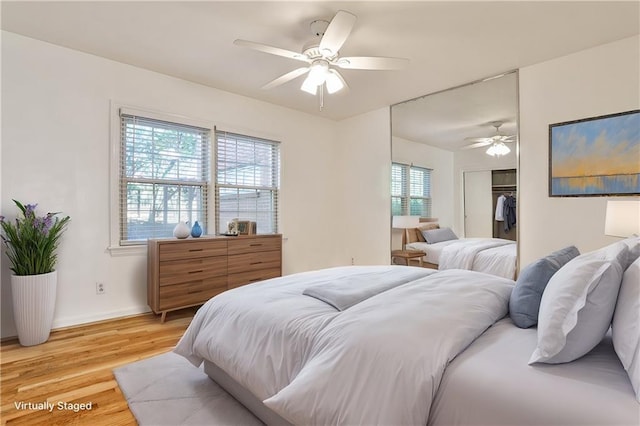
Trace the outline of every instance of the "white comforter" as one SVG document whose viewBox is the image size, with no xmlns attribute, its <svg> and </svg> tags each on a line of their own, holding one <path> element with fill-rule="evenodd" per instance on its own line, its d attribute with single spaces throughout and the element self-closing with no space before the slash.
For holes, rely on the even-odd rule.
<svg viewBox="0 0 640 426">
<path fill-rule="evenodd" d="M 397 266 L 345 267 L 288 276 L 228 291 L 212 299 L 201 308 L 175 350 L 198 366 L 204 357 L 217 365 L 282 417 L 295 424 L 426 424 L 430 405 L 446 365 L 488 327 L 506 314 L 513 281 L 489 275 L 457 270 L 438 272 L 426 269 Z M 303 290 L 312 285 L 343 280 L 348 284 L 348 277 L 360 274 L 390 276 L 416 269 L 424 276 L 369 298 L 341 312 L 319 300 L 302 294 Z"/>
<path fill-rule="evenodd" d="M 465 269 L 489 273 L 508 278 L 513 278 L 515 274 L 516 262 L 516 245 L 514 241 L 495 238 L 465 238 L 454 242 L 444 247 L 441 252 L 438 267 L 440 270 L 451 269 Z"/>
</svg>

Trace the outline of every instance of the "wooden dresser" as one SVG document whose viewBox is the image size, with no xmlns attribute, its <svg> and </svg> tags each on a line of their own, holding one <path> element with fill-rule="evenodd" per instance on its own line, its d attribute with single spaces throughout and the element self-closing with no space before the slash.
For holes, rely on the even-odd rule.
<svg viewBox="0 0 640 426">
<path fill-rule="evenodd" d="M 269 278 L 281 276 L 282 236 L 269 234 L 232 237 L 203 236 L 199 238 L 177 239 L 173 238 L 148 240 L 148 263 L 147 286 L 148 303 L 155 314 L 161 313 L 163 323 L 167 312 L 188 307 L 202 304 L 212 297 L 226 290 Z"/>
</svg>

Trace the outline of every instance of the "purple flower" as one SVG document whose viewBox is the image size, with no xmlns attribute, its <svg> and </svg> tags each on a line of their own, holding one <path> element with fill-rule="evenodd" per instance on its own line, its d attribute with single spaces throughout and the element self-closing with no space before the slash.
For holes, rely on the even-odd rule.
<svg viewBox="0 0 640 426">
<path fill-rule="evenodd" d="M 53 214 L 48 212 L 47 216 L 42 219 L 42 225 L 41 229 L 44 234 L 48 234 L 48 233 L 51 228 L 53 224 Z"/>
<path fill-rule="evenodd" d="M 4 222 L 5 218 L 4 216 L 0 215 L 0 222 Z"/>
<path fill-rule="evenodd" d="M 25 207 L 25 217 L 29 217 L 29 216 L 33 217 L 35 214 L 35 210 L 37 206 L 37 204 L 27 204 Z"/>
</svg>

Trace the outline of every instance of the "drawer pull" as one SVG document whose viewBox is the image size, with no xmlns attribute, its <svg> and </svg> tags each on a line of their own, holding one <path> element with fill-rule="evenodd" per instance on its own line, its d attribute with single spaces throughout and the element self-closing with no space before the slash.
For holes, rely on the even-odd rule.
<svg viewBox="0 0 640 426">
<path fill-rule="evenodd" d="M 255 279 L 250 279 L 249 282 L 255 282 L 260 281 L 263 279 L 261 278 L 253 278 Z"/>
<path fill-rule="evenodd" d="M 204 250 L 201 248 L 199 249 L 189 249 L 189 252 L 199 252 Z"/>
<path fill-rule="evenodd" d="M 249 245 L 252 247 L 259 247 L 263 245 L 262 243 L 253 243 Z"/>
<path fill-rule="evenodd" d="M 257 261 L 259 262 L 253 262 L 249 264 L 251 265 L 258 265 L 264 263 L 261 261 Z"/>
<path fill-rule="evenodd" d="M 188 291 L 187 294 L 197 294 L 202 292 L 199 290 L 194 290 L 192 291 Z"/>
<path fill-rule="evenodd" d="M 187 273 L 192 274 L 201 273 L 204 271 L 202 270 L 198 270 L 196 271 L 190 271 Z"/>
</svg>

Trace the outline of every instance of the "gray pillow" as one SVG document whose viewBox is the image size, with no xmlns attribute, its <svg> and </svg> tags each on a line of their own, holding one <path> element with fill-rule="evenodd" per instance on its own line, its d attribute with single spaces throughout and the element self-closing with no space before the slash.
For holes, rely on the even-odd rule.
<svg viewBox="0 0 640 426">
<path fill-rule="evenodd" d="M 445 241 L 458 239 L 454 232 L 449 228 L 440 228 L 438 229 L 425 230 L 421 231 L 423 235 L 425 240 L 428 244 L 432 244 Z"/>
<path fill-rule="evenodd" d="M 516 284 L 510 298 L 509 306 L 510 316 L 517 327 L 524 328 L 528 328 L 537 324 L 540 305 L 543 293 L 551 277 L 564 265 L 579 254 L 578 249 L 574 246 L 569 246 L 553 253 L 530 264 L 522 270 L 517 279 Z"/>
</svg>

